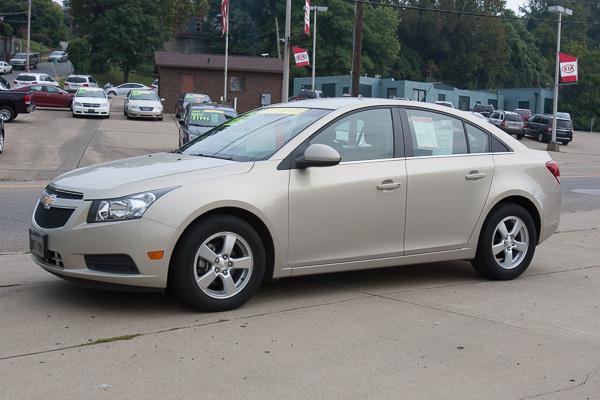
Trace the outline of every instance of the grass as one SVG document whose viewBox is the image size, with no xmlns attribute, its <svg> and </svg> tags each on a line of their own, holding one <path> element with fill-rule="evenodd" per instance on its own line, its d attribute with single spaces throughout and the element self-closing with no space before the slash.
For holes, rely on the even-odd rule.
<svg viewBox="0 0 600 400">
<path fill-rule="evenodd" d="M 100 87 L 109 82 L 115 86 L 124 83 L 123 78 L 123 72 L 118 68 L 110 68 L 109 72 L 101 73 L 93 73 L 92 75 L 99 83 Z M 129 75 L 129 82 L 141 83 L 147 86 L 150 86 L 155 78 L 151 75 L 142 74 L 132 71 Z"/>
<path fill-rule="evenodd" d="M 49 51 L 54 50 L 54 48 L 42 44 L 33 40 L 30 40 L 30 51 L 34 52 Z M 21 45 L 21 52 L 25 52 L 26 50 L 26 39 L 17 39 L 20 41 Z"/>
</svg>

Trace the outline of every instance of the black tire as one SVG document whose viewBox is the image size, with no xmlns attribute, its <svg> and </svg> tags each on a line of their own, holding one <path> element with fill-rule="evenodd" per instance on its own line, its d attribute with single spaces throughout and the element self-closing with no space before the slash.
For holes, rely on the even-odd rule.
<svg viewBox="0 0 600 400">
<path fill-rule="evenodd" d="M 133 118 L 129 115 L 127 115 L 126 118 L 127 120 L 131 120 Z"/>
<path fill-rule="evenodd" d="M 4 133 L 0 133 L 0 154 L 4 152 L 5 148 L 5 138 Z"/>
<path fill-rule="evenodd" d="M 239 307 L 249 300 L 258 289 L 263 279 L 266 267 L 266 257 L 263 243 L 259 235 L 249 223 L 237 217 L 228 215 L 214 215 L 200 220 L 189 227 L 180 240 L 175 250 L 169 272 L 169 287 L 179 299 L 192 307 L 201 311 L 212 312 L 231 310 Z M 206 239 L 221 232 L 232 232 L 243 238 L 249 246 L 253 257 L 252 271 L 244 287 L 232 297 L 220 299 L 212 297 L 201 290 L 196 282 L 194 264 L 196 252 Z"/>
<path fill-rule="evenodd" d="M 517 140 L 522 140 L 524 136 L 524 134 L 518 134 L 516 137 Z"/>
<path fill-rule="evenodd" d="M 0 118 L 2 118 L 5 123 L 10 122 L 16 118 L 17 114 L 13 108 L 7 105 L 2 105 L 4 106 L 0 106 Z"/>
<path fill-rule="evenodd" d="M 568 145 L 570 141 L 566 140 L 560 142 L 565 146 Z"/>
<path fill-rule="evenodd" d="M 163 121 L 163 117 L 161 115 L 161 117 L 156 120 L 160 121 Z"/>
<path fill-rule="evenodd" d="M 528 267 L 534 255 L 537 242 L 537 231 L 532 217 L 527 210 L 520 206 L 515 204 L 507 203 L 493 210 L 486 220 L 481 231 L 476 256 L 472 263 L 475 269 L 482 275 L 487 278 L 497 280 L 509 280 L 514 279 L 521 275 Z M 495 238 L 496 228 L 504 219 L 517 217 L 523 222 L 526 228 L 528 236 L 528 246 L 517 266 L 511 269 L 504 268 L 494 254 L 492 248 Z M 520 236 L 515 235 L 515 239 Z"/>
<path fill-rule="evenodd" d="M 539 132 L 541 133 L 538 133 L 537 140 L 542 143 L 544 142 L 544 137 L 543 133 Z"/>
<path fill-rule="evenodd" d="M 112 91 L 111 90 L 108 94 L 110 96 L 114 96 L 112 97 L 116 96 L 116 92 Z"/>
</svg>

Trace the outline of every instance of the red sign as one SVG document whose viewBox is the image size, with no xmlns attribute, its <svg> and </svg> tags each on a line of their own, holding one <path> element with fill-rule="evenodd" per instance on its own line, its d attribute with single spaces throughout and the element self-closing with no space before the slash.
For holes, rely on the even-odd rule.
<svg viewBox="0 0 600 400">
<path fill-rule="evenodd" d="M 310 66 L 309 58 L 307 50 L 305 49 L 294 46 L 292 49 L 294 56 L 295 62 L 297 67 L 306 67 Z"/>
<path fill-rule="evenodd" d="M 304 23 L 304 33 L 309 36 L 310 36 L 310 0 L 305 0 L 305 4 Z"/>
<path fill-rule="evenodd" d="M 578 79 L 578 71 L 577 58 L 567 54 L 563 53 L 559 53 L 560 73 L 560 83 L 576 83 Z"/>
</svg>

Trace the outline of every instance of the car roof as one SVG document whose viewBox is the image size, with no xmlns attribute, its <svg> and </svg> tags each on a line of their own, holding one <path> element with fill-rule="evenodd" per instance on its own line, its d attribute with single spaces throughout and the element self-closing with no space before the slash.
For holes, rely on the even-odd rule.
<svg viewBox="0 0 600 400">
<path fill-rule="evenodd" d="M 39 76 L 46 75 L 50 76 L 46 73 L 36 73 L 26 72 L 22 72 L 17 75 L 16 79 L 18 79 L 19 76 Z"/>
<path fill-rule="evenodd" d="M 143 93 L 150 93 L 155 94 L 157 93 L 153 90 L 149 89 L 139 89 L 135 90 L 136 93 L 142 92 Z M 129 92 L 129 94 L 130 96 L 133 92 L 134 94 L 134 90 L 133 90 Z"/>
<path fill-rule="evenodd" d="M 72 74 L 70 75 L 65 79 L 67 79 L 72 77 L 76 77 L 87 78 L 91 77 L 91 75 Z"/>
<path fill-rule="evenodd" d="M 101 88 L 91 87 L 83 87 L 78 89 L 78 93 L 80 91 L 99 91 L 103 92 L 105 91 Z"/>
</svg>

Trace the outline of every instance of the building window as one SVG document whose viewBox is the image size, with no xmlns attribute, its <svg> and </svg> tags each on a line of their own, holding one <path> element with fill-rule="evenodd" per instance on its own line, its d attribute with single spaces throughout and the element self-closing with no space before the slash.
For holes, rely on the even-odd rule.
<svg viewBox="0 0 600 400">
<path fill-rule="evenodd" d="M 387 91 L 387 98 L 395 98 L 397 95 L 397 88 L 388 88 Z"/>
<path fill-rule="evenodd" d="M 530 102 L 528 101 L 519 101 L 518 104 L 518 108 L 525 109 L 529 109 L 530 107 Z"/>
<path fill-rule="evenodd" d="M 372 85 L 360 84 L 360 89 L 359 89 L 361 97 L 372 97 Z"/>
<path fill-rule="evenodd" d="M 468 96 L 459 96 L 459 109 L 462 110 L 466 110 L 466 111 L 470 110 L 470 97 Z"/>
<path fill-rule="evenodd" d="M 349 94 L 350 92 L 350 88 L 348 87 L 343 87 L 342 90 L 342 94 Z"/>
<path fill-rule="evenodd" d="M 440 93 L 438 95 L 438 101 L 446 101 L 446 94 Z"/>
<path fill-rule="evenodd" d="M 245 83 L 244 79 L 238 76 L 231 76 L 230 79 L 229 91 L 234 92 L 239 92 L 244 93 Z"/>
<path fill-rule="evenodd" d="M 200 21 L 196 21 L 194 25 L 194 31 L 197 32 L 201 32 L 202 28 L 202 23 Z"/>
<path fill-rule="evenodd" d="M 426 91 L 422 89 L 413 89 L 413 99 L 416 101 L 425 101 L 426 93 Z"/>
<path fill-rule="evenodd" d="M 498 108 L 498 100 L 496 99 L 488 99 L 488 104 L 493 106 L 495 110 L 496 109 Z"/>
<path fill-rule="evenodd" d="M 334 83 L 324 83 L 321 85 L 321 89 L 325 97 L 336 97 L 336 84 Z"/>
</svg>

